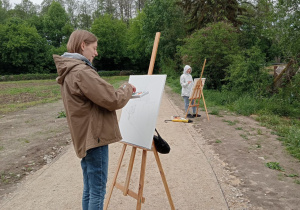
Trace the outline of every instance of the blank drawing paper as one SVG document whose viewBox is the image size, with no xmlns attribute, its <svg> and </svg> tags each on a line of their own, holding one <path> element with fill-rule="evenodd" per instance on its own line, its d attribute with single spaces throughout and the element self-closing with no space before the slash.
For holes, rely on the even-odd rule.
<svg viewBox="0 0 300 210">
<path fill-rule="evenodd" d="M 152 145 L 153 137 L 160 106 L 162 96 L 165 84 L 166 79 L 167 75 L 131 75 L 129 78 L 129 83 L 133 84 L 136 88 L 136 92 L 143 91 L 148 91 L 147 94 L 140 98 L 134 99 L 130 99 L 128 103 L 123 107 L 119 123 L 121 133 L 123 140 L 121 141 L 131 144 L 148 149 L 151 149 Z"/>
</svg>

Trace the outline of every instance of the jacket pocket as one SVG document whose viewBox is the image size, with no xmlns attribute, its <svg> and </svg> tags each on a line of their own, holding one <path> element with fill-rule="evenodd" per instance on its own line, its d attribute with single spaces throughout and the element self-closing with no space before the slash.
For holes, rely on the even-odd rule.
<svg viewBox="0 0 300 210">
<path fill-rule="evenodd" d="M 103 113 L 99 107 L 95 106 L 93 110 L 91 118 L 92 118 L 92 130 L 91 130 L 93 138 L 97 141 L 98 144 L 101 139 L 100 136 L 101 132 L 103 132 L 103 119 L 104 121 Z"/>
</svg>

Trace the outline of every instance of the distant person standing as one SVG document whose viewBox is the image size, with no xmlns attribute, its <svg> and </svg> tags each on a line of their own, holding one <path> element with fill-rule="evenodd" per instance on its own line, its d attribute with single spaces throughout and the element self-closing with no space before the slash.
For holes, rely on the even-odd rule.
<svg viewBox="0 0 300 210">
<path fill-rule="evenodd" d="M 115 110 L 120 109 L 125 106 L 136 89 L 132 84 L 125 83 L 115 90 L 113 86 L 100 77 L 92 64 L 93 59 L 98 56 L 97 49 L 97 37 L 93 34 L 85 30 L 76 30 L 71 35 L 67 44 L 67 51 L 61 56 L 57 55 L 53 55 L 58 74 L 57 81 L 61 86 L 61 93 L 66 113 L 68 123 L 75 151 L 78 157 L 81 158 L 81 164 L 83 175 L 83 183 L 82 210 L 102 210 L 104 198 L 106 193 L 106 188 L 108 168 L 108 144 L 116 142 L 122 139 Z"/>
<path fill-rule="evenodd" d="M 180 83 L 182 87 L 181 94 L 184 100 L 185 112 L 186 113 L 188 109 L 189 105 L 189 98 L 192 90 L 193 84 L 193 79 L 191 74 L 192 70 L 192 68 L 188 65 L 187 64 L 184 68 L 183 74 L 180 77 Z M 187 115 L 188 118 L 194 118 L 196 115 L 196 107 L 192 107 L 193 114 L 189 113 Z M 192 104 L 193 105 L 195 101 L 193 99 Z M 198 116 L 200 116 L 199 114 Z M 189 111 L 190 113 L 190 110 Z"/>
</svg>

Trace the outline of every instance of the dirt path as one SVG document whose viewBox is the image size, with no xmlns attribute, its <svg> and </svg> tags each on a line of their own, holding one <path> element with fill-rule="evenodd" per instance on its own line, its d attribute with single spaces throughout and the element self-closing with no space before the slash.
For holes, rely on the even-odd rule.
<svg viewBox="0 0 300 210">
<path fill-rule="evenodd" d="M 167 140 L 171 147 L 171 152 L 167 155 L 160 155 L 161 160 L 176 209 L 188 210 L 201 209 L 299 209 L 300 185 L 295 183 L 298 177 L 289 177 L 290 174 L 300 174 L 299 162 L 289 156 L 271 131 L 260 126 L 253 119 L 224 113 L 224 117 L 210 116 L 210 121 L 207 121 L 205 114 L 201 112 L 202 117 L 195 119 L 193 123 L 185 123 L 163 122 L 173 115 L 182 115 L 183 102 L 180 96 L 173 94 L 166 86 L 157 123 L 157 128 L 162 136 Z M 18 185 L 0 185 L 0 209 L 81 209 L 81 201 L 82 179 L 80 161 L 76 156 L 71 145 L 65 118 L 56 119 L 57 113 L 63 110 L 62 101 L 55 103 L 31 108 L 24 111 L 8 115 L 0 119 L 1 125 L 1 142 L 10 142 L 4 146 L 12 144 L 11 149 L 0 153 L 1 168 L 11 170 L 21 168 L 25 177 Z M 144 194 L 146 202 L 142 205 L 142 209 L 170 209 L 157 166 L 153 155 L 149 151 L 147 161 Z M 130 197 L 122 195 L 121 191 L 115 188 L 108 208 L 119 210 L 135 209 L 136 201 Z M 108 188 L 114 174 L 122 146 L 121 142 L 110 146 L 110 157 Z M 130 189 L 137 192 L 141 157 L 141 151 L 137 151 L 131 182 Z M 127 148 L 120 173 L 117 182 L 124 182 L 131 148 Z M 286 170 L 282 172 L 269 169 L 263 164 L 270 161 L 278 162 Z M 24 146 L 27 152 L 24 156 Z"/>
</svg>

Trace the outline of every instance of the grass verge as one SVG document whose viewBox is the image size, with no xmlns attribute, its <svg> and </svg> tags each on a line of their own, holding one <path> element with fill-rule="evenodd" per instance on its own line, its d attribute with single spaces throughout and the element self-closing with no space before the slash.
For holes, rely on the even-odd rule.
<svg viewBox="0 0 300 210">
<path fill-rule="evenodd" d="M 279 140 L 285 145 L 287 150 L 291 155 L 300 160 L 300 114 L 299 103 L 289 103 L 279 98 L 274 97 L 266 98 L 254 96 L 247 94 L 241 95 L 228 91 L 204 90 L 203 91 L 205 98 L 206 105 L 211 112 L 210 114 L 219 115 L 219 111 L 222 110 L 231 111 L 241 115 L 247 116 L 251 115 L 264 126 L 273 130 L 275 134 L 279 136 Z M 167 80 L 167 84 L 171 87 L 174 92 L 180 94 L 181 88 L 178 77 L 178 80 L 170 79 Z M 204 108 L 202 98 L 199 106 Z"/>
</svg>

